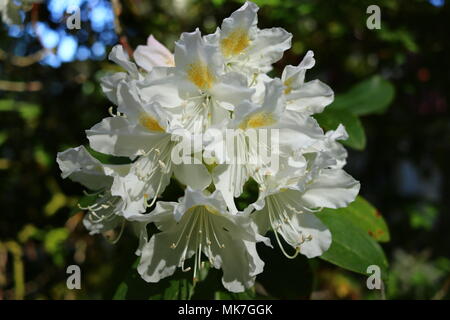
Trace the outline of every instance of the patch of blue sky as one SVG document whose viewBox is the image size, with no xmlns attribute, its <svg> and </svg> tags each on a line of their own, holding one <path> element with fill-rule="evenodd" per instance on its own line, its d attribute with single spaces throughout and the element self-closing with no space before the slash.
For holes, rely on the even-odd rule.
<svg viewBox="0 0 450 320">
<path fill-rule="evenodd" d="M 43 30 L 39 33 L 40 37 L 40 40 L 44 48 L 50 49 L 55 48 L 58 44 L 60 40 L 60 36 L 57 32 L 50 28 L 46 27 L 41 29 Z"/>
<path fill-rule="evenodd" d="M 99 34 L 99 39 L 104 43 L 107 45 L 111 45 L 116 43 L 117 41 L 117 37 L 116 33 L 112 30 L 108 30 Z"/>
<path fill-rule="evenodd" d="M 96 6 L 92 8 L 90 16 L 91 25 L 93 30 L 97 32 L 101 32 L 107 29 L 111 29 L 114 24 L 114 17 L 112 9 L 110 5 L 104 2 L 101 2 Z"/>
<path fill-rule="evenodd" d="M 91 50 L 86 46 L 83 45 L 79 46 L 76 54 L 76 58 L 81 61 L 83 61 L 89 59 L 91 55 Z"/>
<path fill-rule="evenodd" d="M 61 61 L 58 56 L 52 53 L 50 53 L 46 55 L 40 62 L 42 64 L 50 66 L 54 68 L 57 68 L 61 66 Z"/>
<path fill-rule="evenodd" d="M 436 7 L 443 7 L 445 4 L 445 0 L 429 0 L 429 3 Z"/>
<path fill-rule="evenodd" d="M 103 59 L 105 56 L 106 52 L 106 48 L 103 42 L 98 41 L 94 43 L 91 48 L 92 52 L 92 58 L 95 59 Z"/>
<path fill-rule="evenodd" d="M 56 48 L 56 55 L 48 57 L 42 60 L 42 64 L 48 64 L 54 67 L 58 67 L 61 63 L 70 62 L 76 59 L 82 61 L 87 59 L 102 60 L 106 55 L 107 46 L 114 45 L 117 41 L 117 36 L 114 29 L 114 13 L 110 2 L 106 0 L 48 0 L 47 7 L 50 13 L 50 19 L 60 25 L 54 30 L 47 23 L 39 22 L 37 32 L 44 47 L 50 49 Z M 75 7 L 80 8 L 81 25 L 82 29 L 74 33 L 68 31 L 65 25 L 64 16 L 72 13 Z M 26 26 L 26 32 L 36 38 L 33 28 Z M 88 33 L 89 28 L 84 28 L 83 24 L 90 24 L 90 28 L 94 33 L 93 38 L 89 31 Z M 91 38 L 96 40 L 91 46 L 89 43 Z"/>
<path fill-rule="evenodd" d="M 47 7 L 50 13 L 50 17 L 54 22 L 58 22 L 62 19 L 68 8 L 73 7 L 81 7 L 86 0 L 49 0 L 47 4 Z"/>
<path fill-rule="evenodd" d="M 11 37 L 18 38 L 22 37 L 24 33 L 24 29 L 21 27 L 17 25 L 10 25 L 8 29 L 8 35 Z"/>
<path fill-rule="evenodd" d="M 57 51 L 57 55 L 62 62 L 69 62 L 74 60 L 78 45 L 77 39 L 72 36 L 66 35 L 64 36 L 63 36 L 58 46 Z"/>
</svg>

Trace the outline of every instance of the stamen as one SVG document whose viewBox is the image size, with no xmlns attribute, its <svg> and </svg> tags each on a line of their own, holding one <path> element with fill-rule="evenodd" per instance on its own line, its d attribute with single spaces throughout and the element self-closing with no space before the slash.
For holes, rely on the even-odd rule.
<svg viewBox="0 0 450 320">
<path fill-rule="evenodd" d="M 305 210 L 311 212 L 311 213 L 315 213 L 319 212 L 324 208 L 322 207 L 316 209 L 312 209 L 304 207 Z"/>
<path fill-rule="evenodd" d="M 175 249 L 178 245 L 183 237 L 184 233 L 186 229 L 189 224 L 190 223 L 186 223 L 183 228 L 178 239 L 177 238 L 177 242 L 172 244 L 171 247 L 173 249 Z M 192 232 L 198 217 L 193 218 L 195 219 L 191 226 L 189 233 L 187 236 L 187 242 L 189 242 L 190 238 Z"/>
<path fill-rule="evenodd" d="M 198 236 L 196 238 L 196 247 L 197 249 L 194 266 L 193 280 L 194 284 L 198 281 L 197 274 L 197 268 L 201 261 L 201 238 L 202 237 Z M 201 230 L 203 217 L 203 212 L 200 211 L 198 214 L 200 220 L 199 225 L 200 230 L 199 231 L 198 233 L 201 234 Z"/>
<path fill-rule="evenodd" d="M 117 113 L 114 113 L 113 108 L 113 106 L 109 107 L 108 110 L 109 114 L 113 117 L 122 117 L 126 118 L 125 114 L 121 113 L 117 111 L 115 112 Z"/>
<path fill-rule="evenodd" d="M 274 229 L 274 233 L 278 244 L 282 252 L 287 258 L 292 259 L 296 258 L 297 256 L 300 252 L 300 247 L 296 247 L 293 255 L 289 255 L 285 250 L 283 246 L 279 237 L 277 229 L 282 227 L 281 226 L 280 224 L 276 227 L 274 227 L 274 223 L 272 215 L 272 209 L 271 211 L 269 207 L 268 209 L 270 223 L 273 229 Z M 272 201 L 269 200 L 271 199 L 268 199 L 267 204 L 268 206 L 272 205 Z"/>
<path fill-rule="evenodd" d="M 191 237 L 191 235 L 196 224 L 198 217 L 199 216 L 195 216 L 193 219 L 189 233 L 186 237 L 186 244 L 183 250 L 183 251 L 181 259 L 181 268 L 183 272 L 187 272 L 191 270 L 191 268 L 190 267 L 186 268 L 185 269 L 184 264 L 186 260 L 186 255 L 188 250 Z M 183 237 L 185 231 L 189 223 L 186 223 L 178 239 L 176 244 L 172 244 L 171 247 L 173 249 L 177 247 Z"/>
<path fill-rule="evenodd" d="M 120 231 L 118 235 L 115 239 L 111 241 L 112 244 L 116 244 L 120 239 L 123 233 L 126 221 L 127 220 L 123 220 L 122 222 Z"/>
<path fill-rule="evenodd" d="M 185 260 L 183 258 L 182 260 L 182 264 L 181 266 L 182 272 L 187 272 L 191 270 L 191 267 L 189 267 L 185 268 L 184 264 Z"/>
<path fill-rule="evenodd" d="M 291 205 L 290 204 L 286 204 L 286 207 L 290 210 L 298 214 L 303 214 L 304 212 L 305 211 L 301 210 L 295 208 Z"/>
<path fill-rule="evenodd" d="M 83 190 L 83 194 L 87 196 L 93 196 L 97 195 L 102 191 L 98 191 L 91 193 L 90 194 L 87 190 Z"/>
<path fill-rule="evenodd" d="M 215 231 L 215 229 L 213 223 L 209 221 L 209 220 L 208 218 L 208 223 L 210 223 L 211 229 L 215 240 L 219 248 L 225 248 L 225 246 L 222 242 L 221 244 Z"/>
</svg>

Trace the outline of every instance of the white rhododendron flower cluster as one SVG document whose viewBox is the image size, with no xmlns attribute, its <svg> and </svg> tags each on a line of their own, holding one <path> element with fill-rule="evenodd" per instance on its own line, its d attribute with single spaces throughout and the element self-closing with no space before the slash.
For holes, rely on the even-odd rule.
<svg viewBox="0 0 450 320">
<path fill-rule="evenodd" d="M 102 90 L 117 107 L 118 111 L 86 131 L 91 149 L 105 154 L 130 158 L 130 164 L 113 165 L 101 163 L 82 146 L 59 153 L 57 160 L 62 171 L 62 175 L 82 184 L 97 196 L 96 202 L 86 208 L 85 225 L 93 235 L 129 225 L 140 239 L 136 254 L 140 256 L 138 272 L 147 282 L 156 282 L 173 274 L 177 268 L 193 273 L 194 282 L 206 258 L 213 267 L 223 270 L 222 284 L 231 292 L 240 292 L 253 285 L 257 274 L 263 272 L 264 264 L 256 251 L 256 242 L 272 246 L 267 234 L 271 230 L 275 236 L 274 250 L 280 248 L 287 257 L 294 257 L 300 253 L 310 258 L 319 256 L 329 248 L 332 240 L 331 233 L 315 214 L 319 209 L 344 207 L 354 200 L 359 191 L 360 184 L 343 170 L 348 153 L 338 141 L 348 137 L 342 124 L 334 131 L 324 132 L 312 116 L 323 111 L 333 100 L 333 91 L 319 80 L 305 81 L 305 72 L 316 64 L 311 50 L 297 66 L 286 65 L 281 78 L 272 78 L 267 74 L 290 46 L 292 35 L 281 28 L 259 29 L 257 23 L 258 6 L 248 1 L 221 24 L 215 33 L 203 36 L 198 29 L 190 33 L 183 33 L 176 43 L 173 54 L 151 35 L 146 45 L 137 47 L 133 55 L 134 63 L 120 45 L 113 48 L 109 58 L 125 70 L 102 79 Z M 245 184 L 252 179 L 259 185 L 258 201 L 239 211 L 235 201 L 243 192 Z M 173 177 L 185 186 L 185 195 L 176 202 L 158 201 Z M 152 222 L 160 231 L 149 237 L 146 226 Z"/>
</svg>

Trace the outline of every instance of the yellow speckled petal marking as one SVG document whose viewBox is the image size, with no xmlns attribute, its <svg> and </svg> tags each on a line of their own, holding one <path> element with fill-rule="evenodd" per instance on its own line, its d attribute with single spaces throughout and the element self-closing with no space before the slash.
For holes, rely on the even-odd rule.
<svg viewBox="0 0 450 320">
<path fill-rule="evenodd" d="M 209 69 L 207 65 L 201 62 L 197 62 L 188 65 L 187 71 L 188 79 L 193 83 L 200 89 L 207 89 L 211 88 L 216 79 Z"/>
<path fill-rule="evenodd" d="M 262 127 L 269 126 L 275 123 L 276 121 L 272 114 L 264 112 L 260 112 L 252 115 L 247 118 L 243 121 L 239 127 L 241 129 L 258 128 Z"/>
<path fill-rule="evenodd" d="M 161 132 L 165 132 L 164 128 L 160 126 L 160 125 L 156 119 L 152 117 L 147 114 L 142 114 L 139 120 L 140 120 L 140 124 L 146 128 L 147 129 L 151 131 Z"/>
<path fill-rule="evenodd" d="M 289 94 L 292 90 L 293 77 L 291 77 L 287 79 L 284 81 L 284 85 L 287 87 L 284 90 L 284 94 Z"/>
<path fill-rule="evenodd" d="M 247 31 L 241 29 L 237 29 L 230 33 L 228 36 L 221 40 L 221 49 L 224 56 L 228 57 L 240 54 L 242 52 L 249 46 L 250 42 Z"/>
</svg>

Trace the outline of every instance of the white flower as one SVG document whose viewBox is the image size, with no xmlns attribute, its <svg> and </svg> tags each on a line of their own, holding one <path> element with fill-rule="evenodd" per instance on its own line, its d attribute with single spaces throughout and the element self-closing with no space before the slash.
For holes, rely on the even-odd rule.
<svg viewBox="0 0 450 320">
<path fill-rule="evenodd" d="M 95 150 L 109 155 L 130 157 L 137 160 L 131 165 L 128 175 L 114 177 L 114 182 L 111 188 L 111 193 L 124 199 L 125 203 L 123 210 L 129 214 L 145 212 L 148 207 L 153 205 L 157 198 L 165 189 L 168 184 L 173 173 L 183 183 L 198 189 L 204 189 L 210 184 L 211 178 L 206 168 L 201 164 L 172 164 L 172 152 L 178 142 L 178 137 L 174 133 L 179 128 L 171 126 L 171 118 L 158 103 L 146 103 L 140 100 L 136 87 L 130 87 L 124 82 L 119 85 L 118 94 L 120 98 L 118 111 L 124 116 L 106 118 L 86 132 L 91 147 Z"/>
<path fill-rule="evenodd" d="M 257 12 L 259 9 L 257 5 L 251 2 L 246 2 L 243 6 L 231 14 L 229 18 L 224 19 L 220 29 L 218 28 L 215 34 L 204 37 L 206 41 L 219 47 L 225 61 L 226 66 L 231 69 L 240 71 L 245 70 L 248 75 L 252 76 L 261 72 L 266 73 L 272 69 L 271 65 L 281 59 L 283 52 L 290 48 L 292 35 L 281 28 L 259 29 L 257 26 Z"/>
<path fill-rule="evenodd" d="M 114 104 L 118 104 L 118 92 L 119 84 L 124 81 L 129 82 L 143 80 L 143 75 L 139 71 L 135 63 L 131 62 L 128 55 L 125 51 L 122 45 L 115 45 L 112 49 L 108 57 L 111 60 L 116 63 L 123 68 L 127 72 L 119 72 L 111 74 L 106 76 L 101 79 L 101 86 L 103 91 L 110 101 L 111 100 Z"/>
<path fill-rule="evenodd" d="M 76 148 L 72 148 L 57 154 L 57 161 L 62 172 L 62 177 L 70 179 L 81 184 L 87 188 L 97 196 L 96 202 L 88 207 L 79 207 L 88 211 L 82 222 L 92 235 L 120 228 L 120 233 L 115 241 L 119 240 L 120 236 L 124 229 L 127 220 L 140 240 L 140 244 L 136 253 L 140 255 L 140 250 L 147 240 L 147 232 L 145 226 L 140 222 L 149 219 L 145 216 L 141 215 L 127 216 L 123 210 L 124 206 L 124 202 L 120 197 L 112 195 L 110 190 L 115 176 L 124 176 L 129 170 L 131 165 L 109 165 L 103 164 L 88 153 L 89 152 L 82 146 Z"/>
<path fill-rule="evenodd" d="M 342 124 L 334 131 L 324 132 L 312 115 L 321 112 L 335 98 L 332 89 L 317 79 L 305 83 L 305 73 L 316 64 L 311 50 L 297 66 L 286 66 L 279 80 L 266 74 L 290 46 L 292 35 L 280 28 L 260 30 L 257 26 L 257 5 L 248 2 L 226 19 L 213 35 L 202 36 L 199 30 L 183 34 L 175 44 L 174 55 L 151 35 L 146 45 L 138 46 L 131 60 L 120 45 L 113 48 L 109 58 L 126 70 L 102 78 L 102 87 L 106 95 L 117 107 L 117 112 L 86 131 L 92 149 L 109 155 L 130 158 L 128 165 L 103 165 L 81 147 L 59 154 L 57 158 L 64 175 L 98 193 L 97 203 L 86 208 L 89 212 L 84 223 L 92 234 L 124 226 L 127 220 L 141 240 L 138 253 L 142 253 L 138 270 L 143 279 L 149 282 L 156 282 L 173 274 L 178 266 L 184 271 L 193 270 L 194 282 L 203 263 L 202 255 L 206 256 L 213 267 L 223 270 L 222 284 L 230 291 L 240 292 L 253 285 L 264 264 L 256 252 L 256 243 L 270 241 L 263 236 L 272 229 L 281 249 L 288 258 L 301 253 L 310 258 L 323 254 L 331 245 L 331 233 L 314 213 L 322 208 L 341 208 L 355 200 L 360 184 L 343 170 L 347 156 L 346 150 L 338 141 L 349 137 Z M 245 183 L 252 178 L 259 185 L 258 200 L 240 213 L 234 200 L 243 193 Z M 184 197 L 177 202 L 157 201 L 173 177 L 186 186 Z M 149 223 L 155 223 L 160 232 L 148 239 L 146 228 Z M 294 249 L 291 254 L 283 247 L 281 237 Z M 206 188 L 215 188 L 214 194 L 207 193 Z M 154 211 L 146 212 L 156 204 Z"/>
<path fill-rule="evenodd" d="M 208 196 L 200 192 L 187 188 L 185 195 L 179 203 L 169 202 L 158 202 L 156 208 L 152 214 L 153 220 L 161 232 L 154 235 L 143 249 L 138 270 L 143 279 L 149 282 L 156 282 L 173 274 L 178 266 L 184 271 L 189 271 L 192 267 L 186 267 L 186 260 L 193 258 L 193 276 L 195 282 L 199 268 L 202 266 L 202 253 L 208 258 L 211 266 L 223 270 L 222 284 L 231 292 L 241 292 L 253 285 L 256 275 L 262 272 L 264 264 L 257 254 L 255 247 L 258 238 L 251 225 L 247 215 L 233 215 L 227 212 L 225 204 L 218 191 Z"/>
<path fill-rule="evenodd" d="M 336 169 L 342 169 L 346 163 L 346 159 L 348 154 L 344 146 L 336 140 L 345 140 L 349 137 L 344 127 L 341 123 L 336 130 L 328 130 L 323 138 L 318 140 L 313 144 L 308 147 L 301 150 L 304 153 L 312 153 L 319 152 L 319 158 L 326 162 L 328 167 Z"/>
<path fill-rule="evenodd" d="M 263 236 L 268 230 L 273 230 L 280 247 L 287 257 L 295 257 L 299 252 L 310 258 L 319 256 L 328 249 L 331 243 L 331 234 L 324 224 L 314 215 L 315 210 L 323 208 L 337 208 L 344 207 L 354 200 L 360 189 L 360 184 L 340 168 L 330 168 L 330 162 L 324 161 L 319 152 L 314 154 L 305 154 L 303 160 L 306 166 L 293 168 L 286 161 L 280 170 L 275 175 L 262 177 L 255 176 L 261 187 L 258 201 L 252 205 L 257 210 L 251 215 L 260 232 Z M 280 240 L 279 235 L 296 250 L 292 256 L 286 252 Z"/>
<path fill-rule="evenodd" d="M 140 99 L 148 103 L 157 102 L 166 107 L 178 107 L 184 101 L 179 97 L 177 85 L 171 80 L 170 72 L 173 68 L 163 63 L 162 59 L 174 59 L 170 52 L 164 52 L 162 44 L 156 45 L 157 42 L 151 35 L 148 41 L 148 46 L 139 46 L 134 53 L 134 57 L 141 69 L 131 60 L 120 44 L 112 48 L 109 58 L 123 68 L 127 72 L 118 72 L 107 75 L 101 79 L 101 83 L 102 89 L 106 96 L 115 104 L 120 106 L 122 99 L 120 90 L 121 84 L 138 89 L 136 93 Z"/>
<path fill-rule="evenodd" d="M 255 91 L 248 87 L 246 76 L 236 72 L 225 72 L 221 55 L 217 46 L 209 44 L 202 38 L 198 28 L 195 32 L 182 34 L 179 41 L 175 42 L 175 66 L 173 69 L 174 78 L 171 80 L 176 82 L 179 89 L 179 95 L 185 100 L 182 106 L 182 119 L 187 129 L 193 128 L 203 130 L 210 126 L 230 117 L 229 111 L 233 111 L 236 105 L 245 100 L 249 100 Z"/>
<path fill-rule="evenodd" d="M 282 154 L 291 155 L 296 150 L 302 148 L 304 149 L 314 144 L 323 137 L 323 132 L 314 119 L 306 117 L 286 111 L 286 106 L 283 94 L 283 87 L 279 78 L 266 83 L 264 102 L 260 105 L 245 101 L 238 106 L 229 127 L 235 130 L 236 139 L 231 140 L 225 140 L 222 144 L 218 143 L 212 146 L 207 146 L 206 150 L 216 148 L 215 154 L 221 154 L 217 149 L 226 149 L 223 153 L 231 159 L 218 159 L 220 164 L 213 169 L 213 180 L 216 188 L 221 191 L 232 213 L 237 211 L 234 202 L 234 197 L 240 197 L 245 183 L 253 174 L 275 171 L 278 160 Z"/>
</svg>

